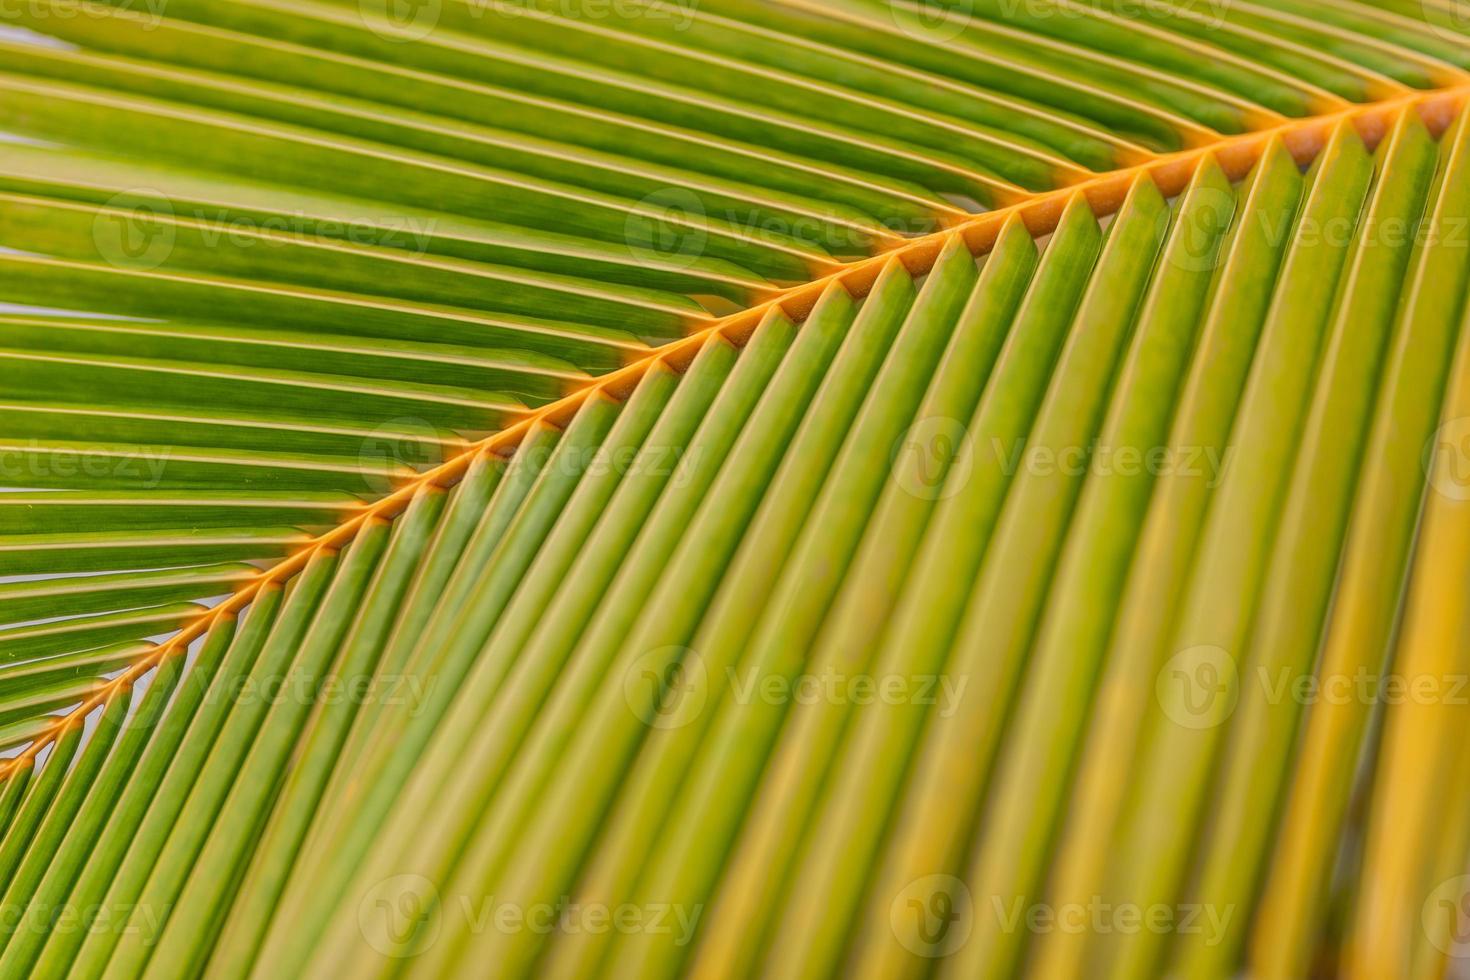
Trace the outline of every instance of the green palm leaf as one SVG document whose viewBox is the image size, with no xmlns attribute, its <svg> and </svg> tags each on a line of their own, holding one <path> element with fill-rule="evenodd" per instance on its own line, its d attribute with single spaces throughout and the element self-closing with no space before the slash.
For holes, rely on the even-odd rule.
<svg viewBox="0 0 1470 980">
<path fill-rule="evenodd" d="M 389 976 L 807 976 L 1436 976 L 1463 954 L 1470 771 L 1464 703 L 1470 327 L 1470 23 L 1452 0 L 1039 1 L 583 0 L 37 0 L 0 14 L 0 874 L 0 977 Z"/>
</svg>

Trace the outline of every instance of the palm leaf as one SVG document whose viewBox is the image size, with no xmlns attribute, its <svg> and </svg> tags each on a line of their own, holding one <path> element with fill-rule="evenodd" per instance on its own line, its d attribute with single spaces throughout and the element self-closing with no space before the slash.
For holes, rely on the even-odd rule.
<svg viewBox="0 0 1470 980">
<path fill-rule="evenodd" d="M 856 0 L 430 0 L 172 0 L 162 5 L 41 0 L 5 12 L 0 61 L 0 541 L 0 976 L 92 976 L 500 975 L 895 976 L 1434 976 L 1462 953 L 1470 771 L 1455 680 L 1467 670 L 1464 415 L 1470 344 L 1470 27 L 1450 0 L 1235 0 L 1231 4 Z"/>
</svg>

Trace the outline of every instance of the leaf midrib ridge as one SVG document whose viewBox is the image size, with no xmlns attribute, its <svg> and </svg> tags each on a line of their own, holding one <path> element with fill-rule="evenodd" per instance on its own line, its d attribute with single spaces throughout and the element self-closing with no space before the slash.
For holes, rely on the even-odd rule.
<svg viewBox="0 0 1470 980">
<path fill-rule="evenodd" d="M 1149 178 L 1168 199 L 1181 193 L 1204 161 L 1213 159 L 1231 181 L 1241 179 L 1277 140 L 1301 166 L 1315 159 L 1339 124 L 1351 123 L 1371 150 L 1404 112 L 1417 111 L 1432 135 L 1439 138 L 1470 98 L 1470 81 L 1291 120 L 1276 126 L 1234 135 L 1096 175 L 1053 190 L 1031 193 L 1008 206 L 975 214 L 938 231 L 910 239 L 869 257 L 833 263 L 823 276 L 796 285 L 773 289 L 753 305 L 722 317 L 683 338 L 654 349 L 624 367 L 602 375 L 560 399 L 540 406 L 366 506 L 245 582 L 220 603 L 194 618 L 41 732 L 23 751 L 0 767 L 0 780 L 31 763 L 44 748 L 80 725 L 93 710 L 210 631 L 218 623 L 234 619 L 265 590 L 282 587 L 318 554 L 339 552 L 363 530 L 399 516 L 423 487 L 451 487 L 463 477 L 473 460 L 484 454 L 509 455 L 538 424 L 563 428 L 592 394 L 600 393 L 620 401 L 626 398 L 649 370 L 660 363 L 682 373 L 702 347 L 716 336 L 741 347 L 765 318 L 779 313 L 799 324 L 831 285 L 840 284 L 854 299 L 866 296 L 884 269 L 896 261 L 914 278 L 928 273 L 950 239 L 958 236 L 975 257 L 987 253 L 1006 226 L 1019 220 L 1035 238 L 1052 233 L 1070 201 L 1081 195 L 1098 218 L 1115 213 L 1136 181 Z"/>
</svg>

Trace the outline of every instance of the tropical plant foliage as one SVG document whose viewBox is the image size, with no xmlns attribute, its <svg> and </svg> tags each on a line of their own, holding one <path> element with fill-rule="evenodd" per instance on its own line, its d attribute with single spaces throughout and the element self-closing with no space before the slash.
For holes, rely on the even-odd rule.
<svg viewBox="0 0 1470 980">
<path fill-rule="evenodd" d="M 0 531 L 0 977 L 347 976 L 874 977 L 1436 977 L 1470 946 L 1470 208 L 1470 18 L 1456 0 L 141 0 L 25 0 L 0 13 Z"/>
</svg>

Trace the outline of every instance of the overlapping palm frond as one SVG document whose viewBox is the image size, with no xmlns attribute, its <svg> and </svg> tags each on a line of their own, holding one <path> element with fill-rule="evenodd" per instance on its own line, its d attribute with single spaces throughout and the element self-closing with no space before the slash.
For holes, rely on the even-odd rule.
<svg viewBox="0 0 1470 980">
<path fill-rule="evenodd" d="M 1470 24 L 1452 0 L 954 0 L 424 0 L 35 0 L 2 11 L 0 90 L 0 487 L 0 851 L 0 976 L 597 975 L 1016 976 L 1436 975 L 1461 941 L 1470 789 L 1464 708 L 1447 688 L 1468 671 L 1465 418 L 1470 387 Z M 1439 679 L 1432 697 L 1330 696 L 1337 679 Z M 1128 910 L 1172 916 L 1159 928 L 1122 928 Z"/>
</svg>

